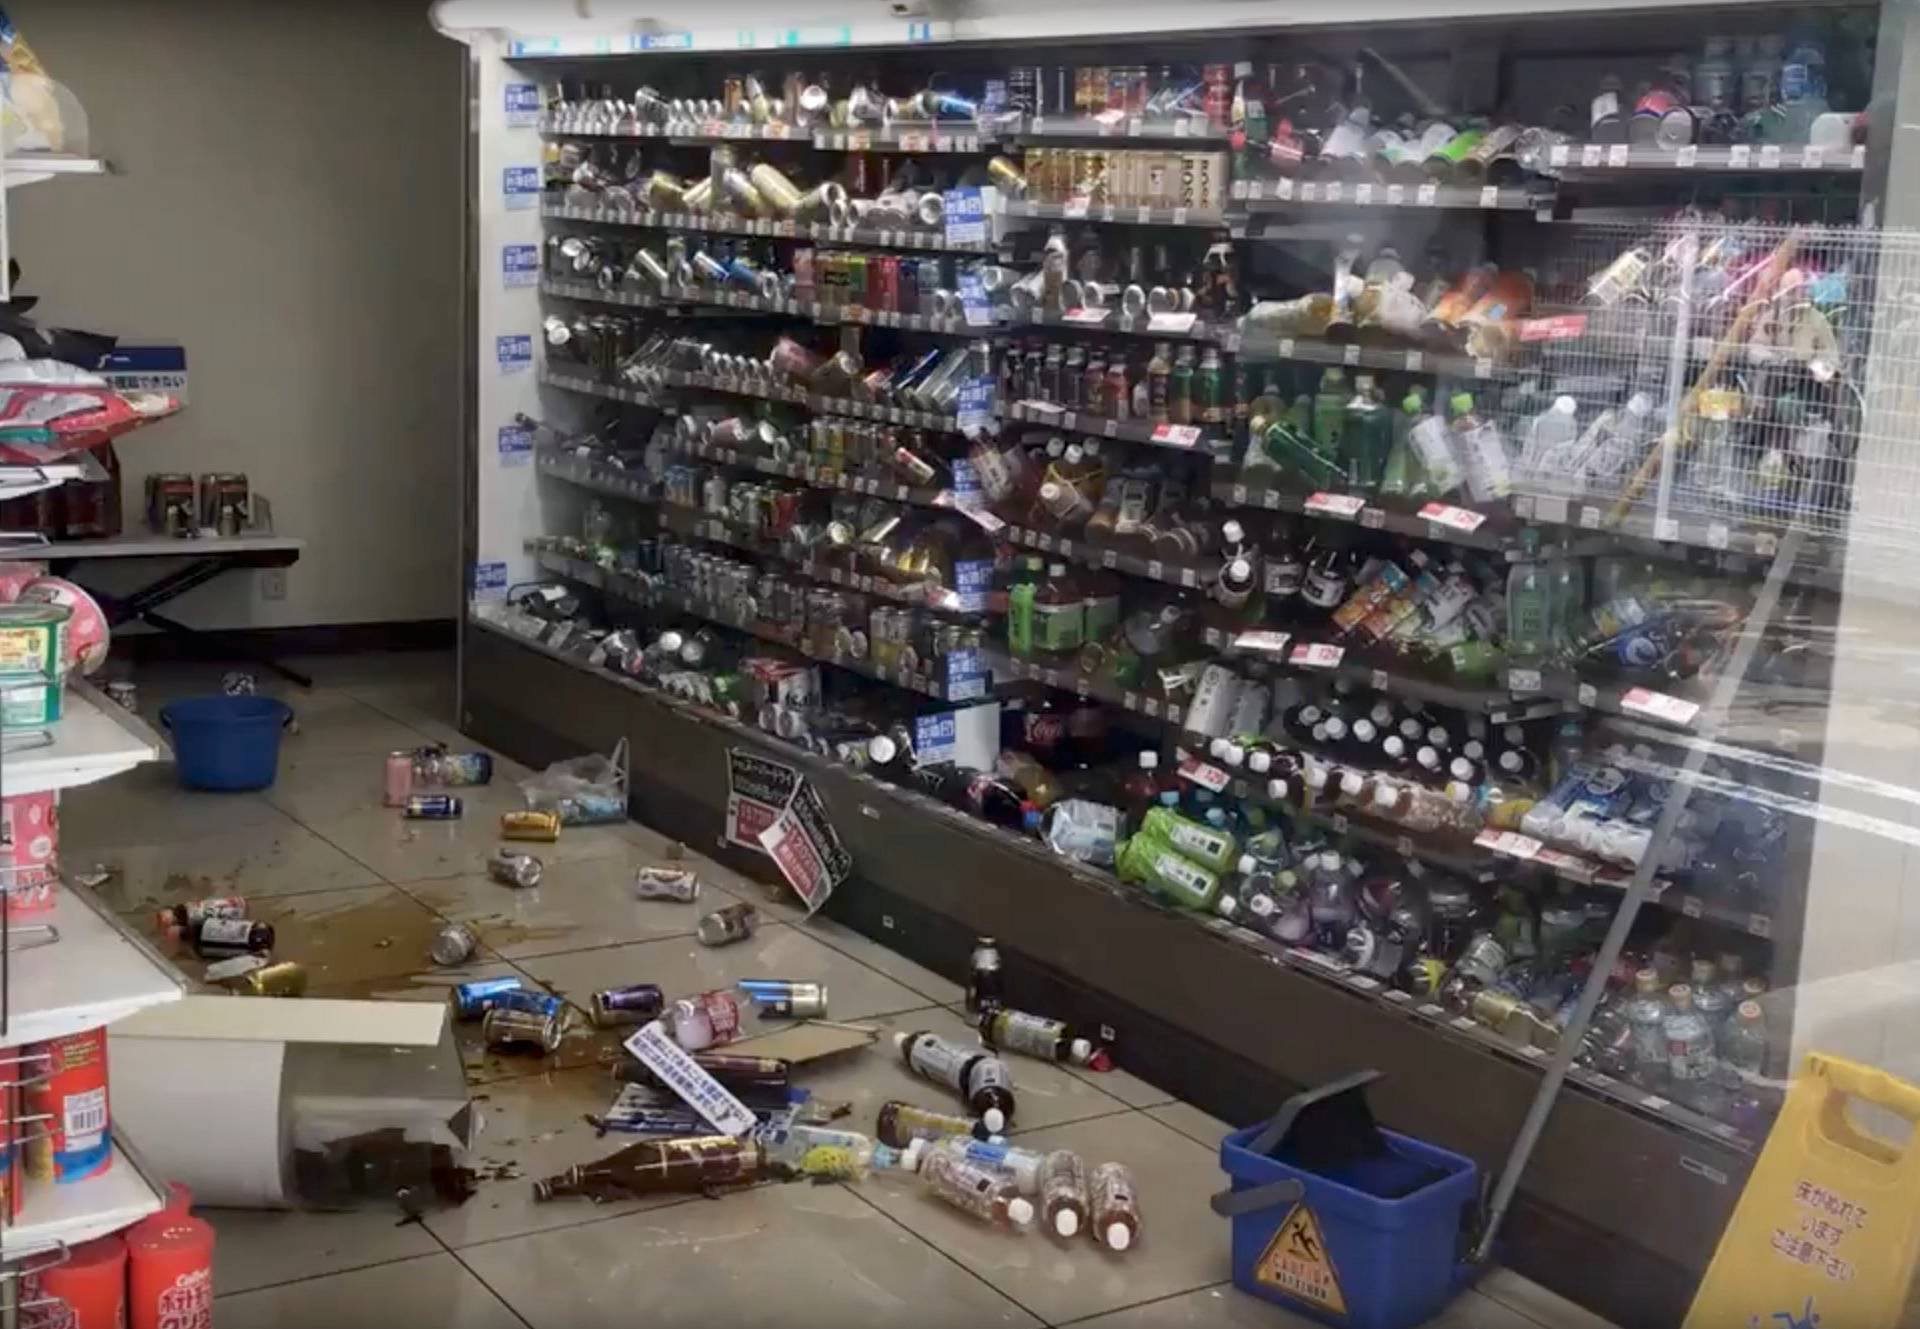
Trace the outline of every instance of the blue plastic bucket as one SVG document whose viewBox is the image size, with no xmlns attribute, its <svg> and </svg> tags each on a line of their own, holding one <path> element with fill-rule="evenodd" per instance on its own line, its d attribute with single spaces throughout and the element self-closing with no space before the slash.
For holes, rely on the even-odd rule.
<svg viewBox="0 0 1920 1329">
<path fill-rule="evenodd" d="M 1240 1290 L 1316 1319 L 1354 1329 L 1415 1329 L 1441 1312 L 1467 1279 L 1459 1250 L 1463 1214 L 1478 1198 L 1477 1168 L 1471 1159 L 1389 1131 L 1380 1131 L 1390 1153 L 1341 1179 L 1301 1170 L 1249 1148 L 1267 1127 L 1263 1123 L 1226 1136 L 1220 1147 L 1220 1161 L 1236 1192 L 1291 1180 L 1301 1184 L 1299 1196 L 1231 1218 L 1232 1276 Z M 1394 1173 L 1439 1177 L 1404 1194 Z"/>
<path fill-rule="evenodd" d="M 185 699 L 167 704 L 161 710 L 161 724 L 172 735 L 178 779 L 187 788 L 212 791 L 247 791 L 268 788 L 275 780 L 281 734 L 292 713 L 289 707 L 273 697 L 219 695 Z"/>
</svg>

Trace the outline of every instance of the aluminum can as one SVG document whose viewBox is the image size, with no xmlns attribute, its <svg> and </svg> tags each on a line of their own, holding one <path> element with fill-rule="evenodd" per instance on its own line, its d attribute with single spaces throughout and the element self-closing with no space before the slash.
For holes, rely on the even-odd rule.
<svg viewBox="0 0 1920 1329">
<path fill-rule="evenodd" d="M 502 814 L 500 832 L 502 838 L 509 840 L 555 842 L 559 838 L 561 821 L 558 813 L 545 811 L 523 810 Z"/>
<path fill-rule="evenodd" d="M 462 924 L 455 923 L 443 926 L 435 935 L 430 944 L 429 951 L 431 958 L 437 963 L 444 966 L 454 966 L 464 963 L 474 955 L 478 947 L 477 939 L 471 929 Z"/>
<path fill-rule="evenodd" d="M 413 751 L 393 751 L 386 756 L 384 767 L 384 804 L 389 807 L 405 807 L 411 796 L 413 782 L 414 756 Z"/>
<path fill-rule="evenodd" d="M 471 981 L 454 986 L 451 993 L 456 1019 L 467 1020 L 479 1018 L 500 1001 L 505 994 L 524 990 L 522 979 L 515 975 L 497 978 Z"/>
<path fill-rule="evenodd" d="M 448 820 L 460 818 L 463 812 L 463 802 L 459 797 L 447 795 L 414 795 L 408 797 L 403 805 L 403 815 L 408 819 L 423 819 Z"/>
<path fill-rule="evenodd" d="M 828 1014 L 828 997 L 826 985 L 815 982 L 769 979 L 742 979 L 737 984 L 754 1002 L 764 1017 L 794 1019 L 821 1018 Z"/>
<path fill-rule="evenodd" d="M 490 857 L 488 866 L 489 874 L 494 880 L 510 886 L 525 888 L 530 888 L 538 885 L 543 875 L 543 863 L 533 855 L 506 850 L 498 850 Z"/>
<path fill-rule="evenodd" d="M 710 913 L 699 920 L 696 932 L 698 940 L 709 947 L 716 947 L 734 943 L 751 937 L 759 925 L 759 913 L 752 905 L 736 904 Z"/>
<path fill-rule="evenodd" d="M 591 1006 L 594 1023 L 601 1028 L 643 1024 L 659 1017 L 664 1009 L 664 994 L 659 986 L 651 984 L 636 984 L 595 992 L 591 998 Z"/>
<path fill-rule="evenodd" d="M 563 1031 L 561 1018 L 530 1011 L 495 1006 L 484 1018 L 482 1033 L 488 1050 L 516 1052 L 534 1051 L 544 1055 L 558 1049 Z"/>
<path fill-rule="evenodd" d="M 670 900 L 682 902 L 692 902 L 698 899 L 701 885 L 693 869 L 664 865 L 648 865 L 637 870 L 634 881 L 634 895 L 636 899 Z"/>
</svg>

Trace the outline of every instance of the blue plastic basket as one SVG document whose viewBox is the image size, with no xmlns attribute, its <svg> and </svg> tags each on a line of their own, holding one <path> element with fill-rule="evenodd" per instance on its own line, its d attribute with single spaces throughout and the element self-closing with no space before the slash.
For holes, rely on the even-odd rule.
<svg viewBox="0 0 1920 1329">
<path fill-rule="evenodd" d="M 1463 1216 L 1478 1199 L 1477 1167 L 1471 1159 L 1387 1130 L 1377 1131 L 1385 1150 L 1341 1167 L 1337 1176 L 1305 1170 L 1269 1155 L 1278 1118 L 1228 1135 L 1220 1146 L 1220 1164 L 1231 1180 L 1230 1189 L 1215 1198 L 1214 1209 L 1231 1215 L 1232 1279 L 1241 1290 L 1315 1319 L 1353 1329 L 1415 1329 L 1440 1313 L 1472 1275 L 1460 1255 Z"/>
<path fill-rule="evenodd" d="M 275 780 L 281 734 L 293 714 L 288 706 L 273 697 L 219 695 L 185 699 L 167 704 L 161 711 L 161 724 L 172 734 L 178 780 L 189 789 L 230 792 L 258 790 L 271 786 Z"/>
</svg>

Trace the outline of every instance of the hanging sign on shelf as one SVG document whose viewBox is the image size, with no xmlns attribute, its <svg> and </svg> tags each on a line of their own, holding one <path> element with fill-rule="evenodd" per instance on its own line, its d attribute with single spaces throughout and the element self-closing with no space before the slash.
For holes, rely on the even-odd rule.
<svg viewBox="0 0 1920 1329">
<path fill-rule="evenodd" d="M 960 388 L 958 403 L 958 426 L 963 433 L 973 436 L 986 429 L 992 420 L 996 381 L 992 375 L 971 375 L 964 380 Z"/>
<path fill-rule="evenodd" d="M 537 125 L 541 109 L 540 91 L 537 85 L 525 83 L 509 83 L 504 86 L 504 101 L 505 121 L 507 128 L 532 128 Z"/>
<path fill-rule="evenodd" d="M 477 562 L 472 565 L 471 574 L 472 595 L 474 599 L 483 601 L 504 599 L 507 591 L 507 563 L 497 562 Z"/>
<path fill-rule="evenodd" d="M 503 177 L 504 207 L 510 211 L 532 210 L 537 207 L 542 193 L 541 172 L 539 166 L 511 166 L 504 169 Z"/>
<path fill-rule="evenodd" d="M 975 186 L 944 191 L 943 197 L 945 237 L 949 245 L 981 245 L 987 241 L 987 226 L 985 205 L 981 190 Z"/>
<path fill-rule="evenodd" d="M 531 370 L 533 355 L 531 335 L 504 335 L 496 338 L 496 358 L 499 371 L 503 376 Z"/>
<path fill-rule="evenodd" d="M 498 434 L 497 447 L 501 468 L 527 467 L 532 461 L 533 435 L 530 429 L 515 424 L 500 427 Z"/>
<path fill-rule="evenodd" d="M 959 291 L 965 324 L 970 328 L 987 327 L 992 321 L 990 303 L 981 277 L 977 272 L 969 271 L 961 274 L 959 278 Z"/>
<path fill-rule="evenodd" d="M 532 287 L 538 285 L 540 273 L 540 259 L 538 245 L 506 245 L 502 252 L 502 270 L 504 286 L 509 289 Z"/>
</svg>

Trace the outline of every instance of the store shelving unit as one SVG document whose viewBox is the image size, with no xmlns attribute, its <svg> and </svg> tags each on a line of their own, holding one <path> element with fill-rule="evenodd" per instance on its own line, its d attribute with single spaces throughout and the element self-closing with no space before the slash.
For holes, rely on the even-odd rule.
<svg viewBox="0 0 1920 1329">
<path fill-rule="evenodd" d="M 1220 1085 L 1251 1068 L 1298 1085 L 1340 1073 L 1356 1055 L 1422 1087 L 1387 1091 L 1386 1120 L 1498 1164 L 1554 1057 L 1441 1004 L 1382 983 L 1322 949 L 1290 947 L 1224 919 L 1192 915 L 961 813 L 554 650 L 484 614 L 467 624 L 462 688 L 477 733 L 532 756 L 600 742 L 608 728 L 652 744 L 697 722 L 686 769 L 644 776 L 636 804 L 694 824 L 725 799 L 691 754 L 743 744 L 806 767 L 836 808 L 859 867 L 843 909 L 882 938 L 950 964 L 959 941 L 984 930 L 1057 976 L 1060 1013 L 1142 1030 L 1131 1065 L 1177 1067 L 1193 1039 L 1228 1056 L 1193 1079 Z M 1522 185 L 1314 178 L 1234 177 L 1217 209 L 1001 197 L 984 240 L 953 241 L 933 228 L 862 228 L 602 206 L 582 189 L 553 188 L 538 208 L 475 197 L 479 249 L 535 245 L 549 235 L 669 231 L 750 237 L 753 266 L 804 244 L 995 259 L 1017 279 L 1038 263 L 1032 242 L 1057 229 L 1108 262 L 1129 250 L 1194 250 L 1232 235 L 1237 311 L 1260 297 L 1298 294 L 1287 264 L 1327 267 L 1328 250 L 1353 231 L 1409 260 L 1425 246 L 1458 248 L 1452 272 L 1504 257 L 1539 274 L 1539 323 L 1583 300 L 1607 259 L 1642 241 L 1629 237 L 1598 259 L 1565 221 L 1592 211 L 1647 217 L 1731 183 L 1740 192 L 1824 191 L 1822 207 L 1877 178 L 1870 154 L 1742 145 L 1674 149 L 1562 143 Z M 484 361 L 499 336 L 537 329 L 539 313 L 573 305 L 769 315 L 841 331 L 845 348 L 870 328 L 993 340 L 998 347 L 1066 344 L 1144 359 L 1143 343 L 1159 342 L 1300 388 L 1324 367 L 1415 380 L 1436 400 L 1458 389 L 1485 403 L 1566 389 L 1604 398 L 1641 340 L 1618 329 L 1523 328 L 1514 339 L 1474 339 L 1462 325 L 1289 336 L 1235 319 L 1011 306 L 1001 277 L 992 321 L 971 324 L 720 290 L 664 297 L 546 277 L 534 289 L 482 290 L 476 340 Z M 1237 466 L 1236 423 L 1161 425 L 1001 394 L 983 428 L 1102 441 L 1102 455 L 1200 481 L 1210 519 L 1286 514 L 1313 539 L 1383 551 L 1418 541 L 1440 566 L 1491 567 L 1622 553 L 1756 581 L 1782 547 L 1782 532 L 1760 519 L 1687 515 L 1651 491 L 1622 515 L 1600 500 L 1564 500 L 1520 486 L 1510 500 L 1410 502 Z M 806 411 L 931 430 L 954 461 L 982 423 L 872 401 L 820 396 L 761 375 L 612 374 L 548 360 L 534 373 L 481 374 L 475 536 L 476 587 L 545 573 L 642 607 L 664 605 L 792 648 L 782 635 L 542 546 L 592 492 L 668 531 L 819 582 L 911 603 L 896 586 L 782 548 L 732 520 L 666 503 L 634 473 L 542 447 L 528 482 L 488 465 L 490 429 L 517 416 L 583 426 L 590 397 L 672 414 L 709 392 Z M 1528 1179 L 1549 1227 L 1631 1251 L 1632 1274 L 1608 1286 L 1566 1275 L 1621 1321 L 1663 1323 L 1706 1259 L 1762 1132 L 1578 1065 L 1542 1145 L 1554 1162 Z M 977 133 L 937 126 L 772 131 L 743 121 L 660 126 L 482 123 L 479 180 L 533 160 L 556 139 L 654 139 L 692 179 L 708 145 L 733 144 L 741 161 L 816 162 L 809 177 L 916 169 L 916 190 L 982 174 L 973 154 L 1072 153 L 1078 173 L 1109 151 L 1220 151 L 1239 172 L 1243 146 L 1207 119 L 1050 113 L 981 121 Z M 1596 746 L 1631 724 L 1640 741 L 1715 745 L 1727 734 L 1694 685 L 1657 689 L 1588 670 L 1507 660 L 1496 669 L 1358 648 L 1276 617 L 1256 628 L 1201 631 L 1192 657 L 1268 678 L 1338 682 L 1492 723 L 1583 722 Z M 1227 789 L 1348 846 L 1480 882 L 1646 900 L 1651 915 L 1700 937 L 1699 952 L 1746 942 L 1791 970 L 1797 898 L 1699 894 L 1659 877 L 1637 889 L 1624 866 L 1508 830 L 1440 842 L 1330 808 L 1277 808 L 1255 781 L 1231 773 Z M 1036 516 L 996 513 L 995 543 L 1124 580 L 1130 597 L 1206 596 L 1222 571 L 1217 555 L 1178 560 L 1036 525 Z M 1087 699 L 1177 751 L 1206 755 L 1181 694 L 1123 687 L 1072 660 L 999 659 L 992 672 L 1009 696 Z M 953 491 L 782 455 L 672 440 L 669 458 L 927 509 L 957 507 Z M 473 32 L 483 108 L 595 51 Z M 792 51 L 631 54 L 616 39 L 604 54 L 661 78 L 790 65 Z M 949 52 L 913 50 L 928 38 L 851 40 L 923 87 Z M 1840 585 L 1845 541 L 1823 538 L 1799 556 L 1792 582 L 1822 593 Z M 1201 65 L 1223 26 L 1163 13 L 1145 24 Z M 1717 347 L 1699 328 L 1680 344 L 1671 412 Z M 1566 21 L 1618 43 L 1614 18 L 1500 12 L 1535 37 Z M 1326 22 L 1363 47 L 1398 38 L 1363 5 Z M 1662 55 L 1675 43 L 1664 19 L 1698 6 L 1677 0 L 1634 19 Z M 1070 43 L 988 57 L 1022 69 L 1080 59 Z M 827 660 L 898 689 L 940 699 L 936 681 Z M 1554 30 L 1540 58 L 1572 60 L 1569 35 Z M 1440 24 L 1422 51 L 1460 49 L 1457 31 Z M 1286 1031 L 1243 1018 L 1261 1009 L 1287 1009 Z M 564 692 L 568 704 L 540 714 L 523 699 Z M 895 916 L 914 918 L 914 939 L 892 937 Z M 1219 992 L 1190 990 L 1217 963 Z M 929 853 L 943 862 L 942 883 L 924 879 Z M 788 153 L 757 155 L 753 145 L 784 140 Z M 992 19 L 968 36 L 992 46 Z M 836 165 L 833 153 L 886 156 Z M 1102 937 L 1097 957 L 1075 939 Z"/>
</svg>

